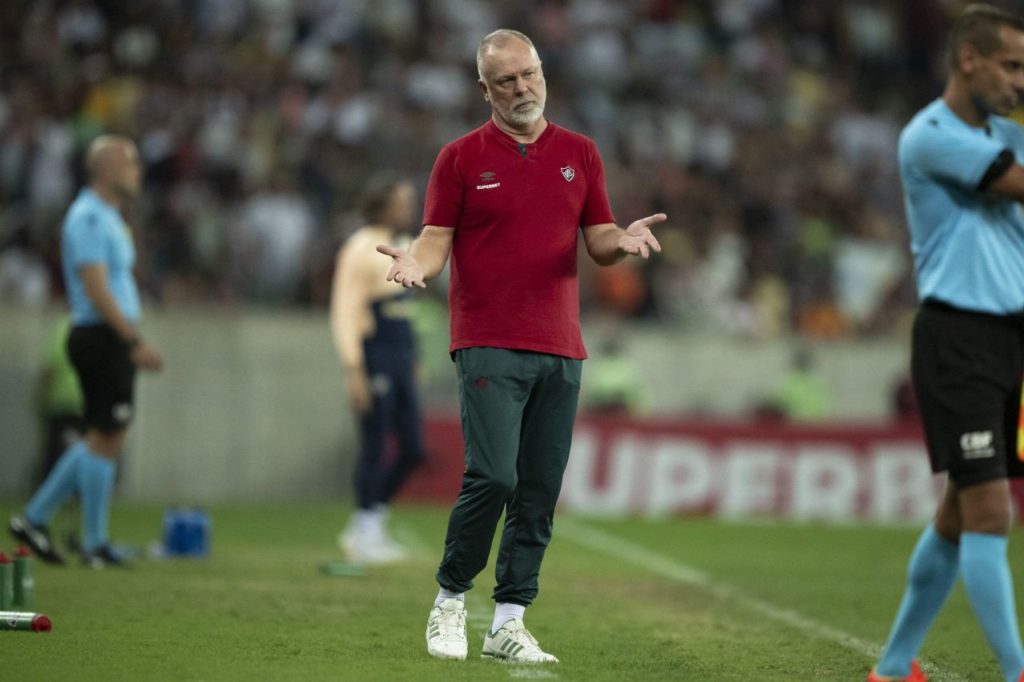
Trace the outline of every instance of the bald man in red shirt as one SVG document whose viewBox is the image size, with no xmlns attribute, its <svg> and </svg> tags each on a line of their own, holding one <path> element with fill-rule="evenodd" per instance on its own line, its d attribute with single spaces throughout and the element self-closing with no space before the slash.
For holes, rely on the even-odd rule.
<svg viewBox="0 0 1024 682">
<path fill-rule="evenodd" d="M 422 233 L 407 251 L 381 244 L 377 250 L 394 259 L 386 279 L 417 288 L 440 273 L 451 254 L 451 350 L 457 369 L 463 433 L 466 445 L 462 490 L 450 518 L 442 561 L 436 576 L 440 590 L 429 616 L 426 637 L 431 656 L 463 660 L 467 654 L 465 594 L 486 565 L 497 523 L 504 510 L 506 518 L 496 564 L 495 615 L 483 646 L 483 656 L 514 662 L 553 663 L 559 659 L 543 650 L 522 624 L 525 609 L 537 595 L 540 564 L 551 537 L 552 519 L 570 449 L 585 350 L 580 334 L 577 265 L 577 236 L 581 229 L 588 254 L 597 264 L 610 265 L 631 254 L 643 258 L 661 249 L 649 226 L 667 219 L 663 213 L 643 218 L 622 229 L 617 226 L 609 206 L 601 158 L 592 140 L 548 122 L 543 115 L 546 87 L 540 59 L 529 37 L 504 28 L 483 38 L 477 54 L 480 87 L 493 112 L 486 124 L 440 150 L 427 189 Z"/>
</svg>

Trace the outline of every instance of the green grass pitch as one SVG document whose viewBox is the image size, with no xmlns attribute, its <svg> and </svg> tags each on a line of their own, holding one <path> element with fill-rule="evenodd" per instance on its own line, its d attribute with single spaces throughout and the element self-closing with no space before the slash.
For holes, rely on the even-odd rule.
<svg viewBox="0 0 1024 682">
<path fill-rule="evenodd" d="M 484 631 L 491 619 L 492 565 L 480 576 L 468 599 L 470 656 L 466 662 L 433 660 L 424 651 L 425 618 L 437 589 L 433 577 L 443 539 L 447 509 L 399 506 L 391 521 L 397 537 L 413 548 L 413 557 L 401 566 L 368 569 L 364 577 L 329 577 L 318 572 L 319 563 L 340 558 L 334 543 L 347 511 L 341 505 L 282 506 L 212 508 L 212 556 L 205 560 L 141 560 L 130 570 L 89 571 L 74 565 L 61 570 L 36 564 L 35 610 L 49 614 L 55 626 L 51 634 L 0 632 L 0 679 L 44 681 L 139 680 L 197 681 L 244 680 L 394 680 L 433 681 L 543 679 L 568 681 L 699 680 L 863 680 L 875 650 L 882 644 L 902 590 L 905 564 L 919 530 L 719 522 L 703 519 L 605 521 L 559 516 L 541 577 L 541 595 L 527 613 L 527 624 L 545 648 L 562 658 L 559 665 L 541 667 L 509 666 L 478 658 Z M 959 586 L 933 629 L 922 652 L 933 680 L 997 680 L 1000 675 Z M 117 506 L 112 517 L 115 538 L 142 547 L 160 537 L 161 509 Z M 1016 531 L 1010 545 L 1019 595 L 1024 569 L 1024 544 Z M 14 509 L 0 504 L 3 520 Z"/>
</svg>

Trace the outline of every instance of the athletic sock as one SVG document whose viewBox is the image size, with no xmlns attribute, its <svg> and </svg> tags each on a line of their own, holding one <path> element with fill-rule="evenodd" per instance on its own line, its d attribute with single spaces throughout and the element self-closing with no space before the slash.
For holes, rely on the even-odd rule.
<svg viewBox="0 0 1024 682">
<path fill-rule="evenodd" d="M 109 510 L 112 494 L 116 465 L 114 460 L 94 454 L 86 450 L 83 454 L 79 467 L 79 485 L 83 515 L 83 540 L 82 547 L 84 551 L 91 552 L 100 546 L 108 543 L 108 532 Z"/>
<path fill-rule="evenodd" d="M 907 586 L 891 631 L 876 670 L 879 675 L 897 677 L 909 675 L 912 660 L 917 654 L 926 634 L 949 594 L 956 581 L 962 549 L 936 532 L 930 524 L 921 535 L 909 562 Z"/>
<path fill-rule="evenodd" d="M 490 633 L 495 633 L 507 622 L 512 619 L 517 618 L 522 619 L 525 612 L 525 606 L 517 604 L 498 602 L 496 606 L 491 628 Z"/>
<path fill-rule="evenodd" d="M 444 588 L 440 588 L 439 592 L 435 600 L 434 605 L 435 607 L 440 606 L 443 601 L 447 599 L 456 599 L 464 602 L 465 598 L 465 593 L 460 593 L 449 591 Z"/>
<path fill-rule="evenodd" d="M 1006 557 L 1008 540 L 1005 536 L 976 533 L 962 533 L 961 538 L 960 567 L 966 591 L 973 610 L 999 663 L 1007 682 L 1017 682 L 1024 667 L 1024 648 L 1021 643 L 1010 568 Z"/>
<path fill-rule="evenodd" d="M 383 530 L 382 518 L 379 512 L 374 509 L 356 508 L 351 517 L 348 526 L 357 543 L 361 546 L 377 546 L 381 541 Z"/>
<path fill-rule="evenodd" d="M 44 482 L 33 496 L 24 511 L 25 518 L 34 526 L 47 526 L 56 511 L 78 488 L 78 471 L 82 456 L 87 452 L 84 441 L 77 441 L 65 450 Z"/>
</svg>

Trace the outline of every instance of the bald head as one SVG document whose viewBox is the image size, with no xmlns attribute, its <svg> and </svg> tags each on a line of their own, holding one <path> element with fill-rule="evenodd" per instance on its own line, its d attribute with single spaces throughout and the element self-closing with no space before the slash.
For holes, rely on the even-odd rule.
<svg viewBox="0 0 1024 682">
<path fill-rule="evenodd" d="M 136 146 L 129 138 L 118 135 L 102 135 L 94 140 L 88 148 L 85 160 L 85 165 L 90 185 L 109 199 L 119 201 L 136 196 L 141 185 L 141 170 Z"/>
<path fill-rule="evenodd" d="M 478 74 L 481 80 L 485 80 L 485 69 L 487 65 L 488 57 L 494 51 L 508 46 L 510 42 L 517 42 L 524 43 L 532 53 L 539 63 L 539 57 L 530 38 L 521 32 L 511 29 L 498 29 L 485 36 L 482 40 L 478 48 L 476 60 L 477 62 Z"/>
</svg>

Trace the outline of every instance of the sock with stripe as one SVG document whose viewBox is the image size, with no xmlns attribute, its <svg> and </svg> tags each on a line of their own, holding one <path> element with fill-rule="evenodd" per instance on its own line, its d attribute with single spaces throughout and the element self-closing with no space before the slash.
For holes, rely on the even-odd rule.
<svg viewBox="0 0 1024 682">
<path fill-rule="evenodd" d="M 109 510 L 113 489 L 116 466 L 115 460 L 100 456 L 86 450 L 82 457 L 79 465 L 78 476 L 83 518 L 83 551 L 90 552 L 101 546 L 108 543 L 108 532 Z"/>
<path fill-rule="evenodd" d="M 960 565 L 960 548 L 936 532 L 933 526 L 929 525 L 922 534 L 911 557 L 908 568 L 908 582 L 896 618 L 876 670 L 879 675 L 899 678 L 909 675 L 912 660 L 917 654 L 928 630 L 941 609 L 955 583 Z"/>
<path fill-rule="evenodd" d="M 63 453 L 44 482 L 33 496 L 24 511 L 25 518 L 34 526 L 47 526 L 57 509 L 69 499 L 78 489 L 78 471 L 81 459 L 87 453 L 84 441 L 77 441 Z"/>
<path fill-rule="evenodd" d="M 1006 682 L 1018 682 L 1024 667 L 1024 648 L 1021 643 L 1011 575 L 1006 555 L 1008 539 L 1004 536 L 976 533 L 962 533 L 961 538 L 960 569 L 966 591 L 973 610 L 999 663 Z"/>
</svg>

